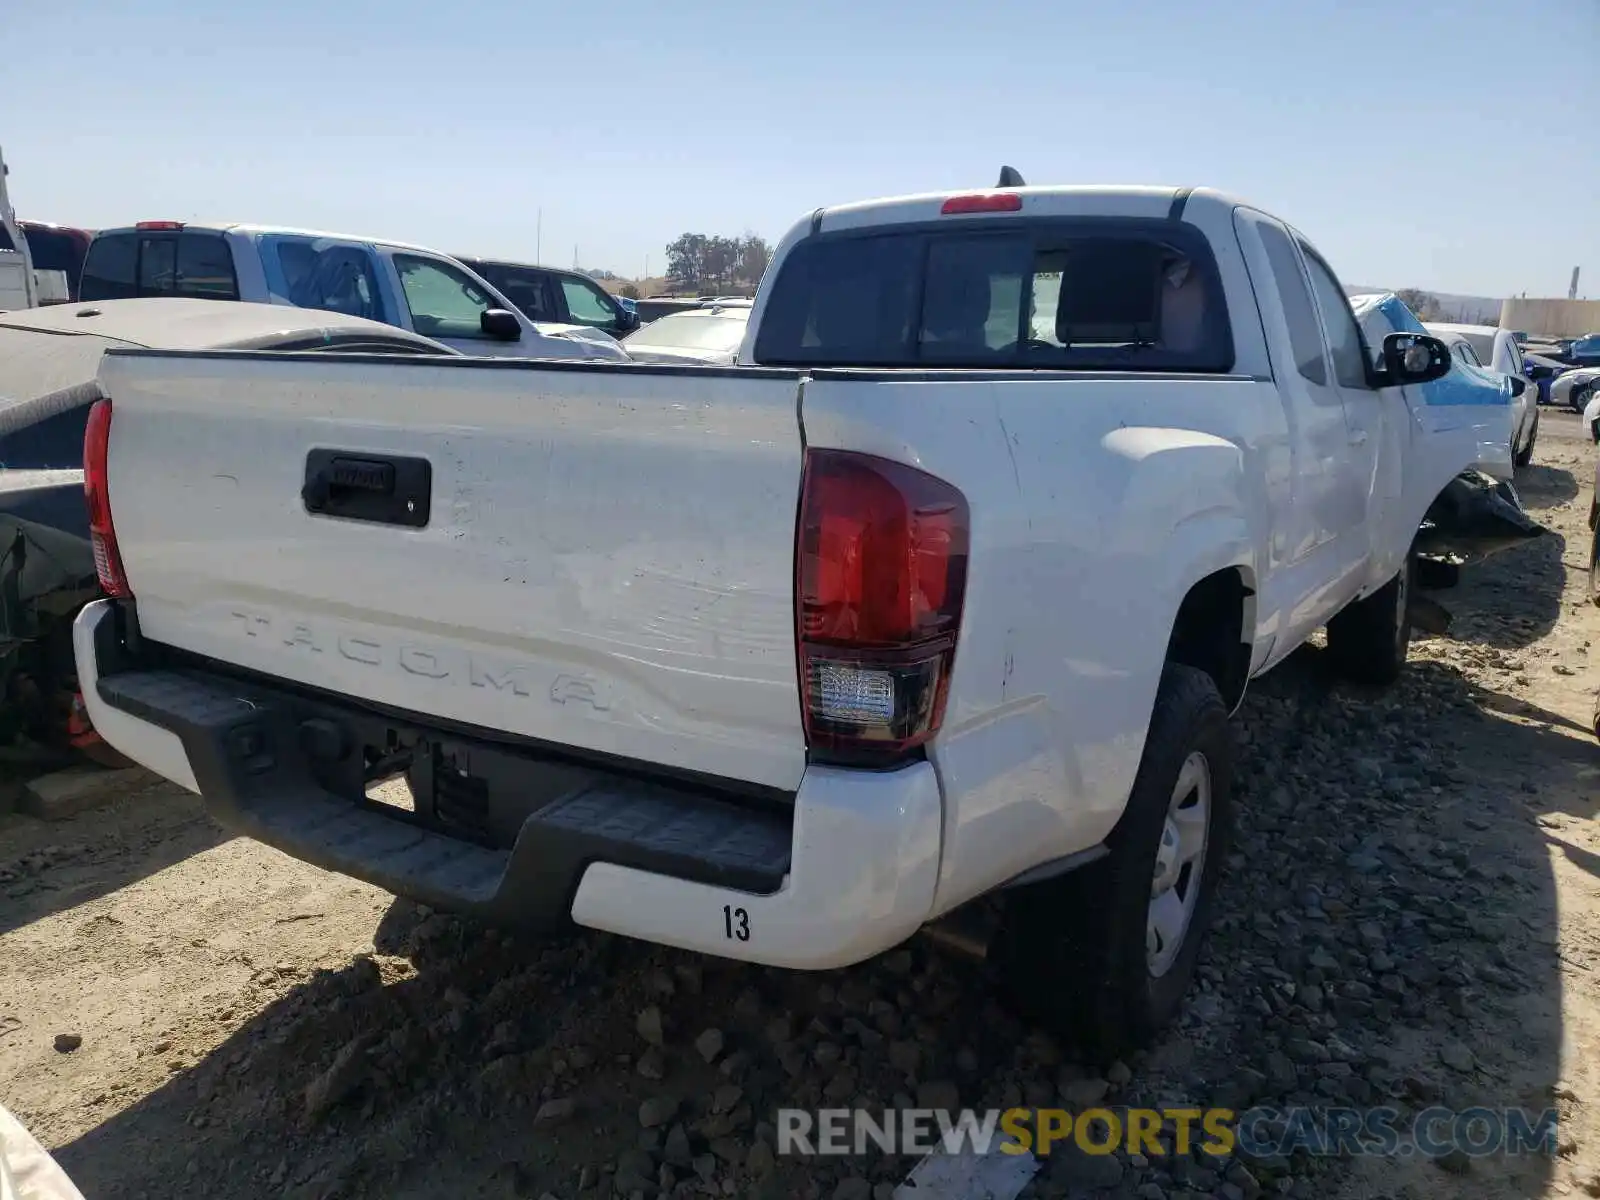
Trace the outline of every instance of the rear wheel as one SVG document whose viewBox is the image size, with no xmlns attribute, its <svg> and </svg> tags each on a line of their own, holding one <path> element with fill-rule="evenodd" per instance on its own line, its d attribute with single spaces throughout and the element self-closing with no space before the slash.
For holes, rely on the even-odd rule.
<svg viewBox="0 0 1600 1200">
<path fill-rule="evenodd" d="M 1409 609 L 1414 561 L 1410 555 L 1394 579 L 1368 597 L 1350 604 L 1329 622 L 1327 628 L 1328 650 L 1340 672 L 1349 678 L 1363 683 L 1388 684 L 1397 678 L 1407 658 L 1411 633 Z"/>
<path fill-rule="evenodd" d="M 1537 413 L 1532 426 L 1529 431 L 1526 443 L 1522 449 L 1514 454 L 1513 459 L 1515 467 L 1526 467 L 1530 465 L 1532 458 L 1537 435 Z"/>
<path fill-rule="evenodd" d="M 1106 1063 L 1144 1044 L 1177 1014 L 1195 969 L 1229 839 L 1233 745 L 1225 705 L 1212 678 L 1196 668 L 1169 663 L 1164 669 L 1141 762 L 1124 814 L 1107 841 L 1109 856 L 1072 874 L 1008 892 L 993 955 L 1010 995 L 1028 1015 L 1055 1029 L 1092 1059 Z"/>
</svg>

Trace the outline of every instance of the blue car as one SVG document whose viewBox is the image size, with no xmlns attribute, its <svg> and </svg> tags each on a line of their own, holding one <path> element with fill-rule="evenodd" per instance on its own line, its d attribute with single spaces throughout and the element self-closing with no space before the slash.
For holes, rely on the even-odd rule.
<svg viewBox="0 0 1600 1200">
<path fill-rule="evenodd" d="M 1574 339 L 1565 356 L 1567 361 L 1571 366 L 1581 368 L 1600 366 L 1600 333 L 1590 333 L 1580 338 Z"/>
<path fill-rule="evenodd" d="M 1456 432 L 1464 441 L 1476 443 L 1476 468 L 1500 480 L 1513 478 L 1512 441 L 1517 427 L 1519 408 L 1509 377 L 1473 364 L 1453 352 L 1451 369 L 1445 376 L 1423 385 L 1408 385 L 1400 390 L 1413 420 L 1431 433 Z M 1351 297 L 1351 305 L 1369 348 L 1379 348 L 1389 333 L 1425 334 L 1429 332 L 1415 314 L 1392 292 Z"/>
</svg>

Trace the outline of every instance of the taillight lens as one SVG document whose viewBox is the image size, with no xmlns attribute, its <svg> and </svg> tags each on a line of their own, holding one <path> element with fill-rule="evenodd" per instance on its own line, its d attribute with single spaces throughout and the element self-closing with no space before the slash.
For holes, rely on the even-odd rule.
<svg viewBox="0 0 1600 1200">
<path fill-rule="evenodd" d="M 113 525 L 108 486 L 108 450 L 113 408 L 111 399 L 97 400 L 91 408 L 86 427 L 84 447 L 84 482 L 92 548 L 101 589 L 110 597 L 130 598 L 132 594 L 125 575 Z"/>
<path fill-rule="evenodd" d="M 813 753 L 843 761 L 886 766 L 928 740 L 940 728 L 962 610 L 969 538 L 969 514 L 964 496 L 950 484 L 903 464 L 852 452 L 814 450 L 807 453 L 798 536 L 797 589 L 798 644 L 807 738 Z"/>
</svg>

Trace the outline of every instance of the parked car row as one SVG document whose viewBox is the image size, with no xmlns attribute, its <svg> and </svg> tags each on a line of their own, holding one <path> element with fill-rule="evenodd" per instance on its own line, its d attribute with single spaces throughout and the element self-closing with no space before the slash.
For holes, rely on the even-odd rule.
<svg viewBox="0 0 1600 1200">
<path fill-rule="evenodd" d="M 80 302 L 133 298 L 168 297 L 273 303 L 334 312 L 396 326 L 477 356 L 627 359 L 613 337 L 591 326 L 552 320 L 535 322 L 487 281 L 456 260 L 423 247 L 335 234 L 256 225 L 209 225 L 163 220 L 98 232 L 87 251 L 80 288 Z"/>
<path fill-rule="evenodd" d="M 452 346 L 461 353 L 488 356 L 628 360 L 632 354 L 621 345 L 644 325 L 639 302 L 613 296 L 582 273 L 502 260 L 448 256 L 427 248 L 382 240 L 281 227 L 152 220 L 93 234 L 36 224 L 28 234 L 29 247 L 41 246 L 48 262 L 58 263 L 72 282 L 71 299 L 87 303 L 140 298 L 178 298 L 271 303 L 329 311 L 385 323 Z M 679 332 L 653 332 L 638 344 L 650 361 L 704 361 L 704 348 L 692 339 L 682 343 L 683 354 L 673 354 Z M 751 301 L 717 296 L 707 300 L 645 302 L 650 317 L 700 311 L 729 312 Z"/>
</svg>

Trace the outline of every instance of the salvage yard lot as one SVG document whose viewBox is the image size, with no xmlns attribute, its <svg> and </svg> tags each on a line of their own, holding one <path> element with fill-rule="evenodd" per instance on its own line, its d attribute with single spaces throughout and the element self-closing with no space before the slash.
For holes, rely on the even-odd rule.
<svg viewBox="0 0 1600 1200">
<path fill-rule="evenodd" d="M 813 975 L 772 972 L 585 933 L 553 946 L 530 945 L 435 914 L 215 830 L 189 795 L 163 784 L 59 824 L 0 816 L 0 1098 L 53 1150 L 87 1197 L 498 1196 L 669 1194 L 863 1196 L 908 1174 L 908 1159 L 774 1161 L 768 1149 L 777 1107 L 1049 1104 L 1103 1089 L 987 999 L 980 971 L 918 943 L 852 970 Z M 1274 1160 L 1246 1165 L 1055 1156 L 1025 1194 L 1067 1196 L 1100 1186 L 1133 1196 L 1477 1197 L 1600 1194 L 1600 755 L 1588 726 L 1600 675 L 1600 611 L 1585 603 L 1591 454 L 1571 415 L 1546 410 L 1535 465 L 1518 478 L 1526 505 L 1559 534 L 1500 556 L 1439 598 L 1456 616 L 1450 637 L 1418 637 L 1404 681 L 1388 695 L 1328 683 L 1313 647 L 1255 686 L 1243 709 L 1237 840 L 1221 892 L 1221 911 L 1181 1024 L 1110 1083 L 1108 1103 L 1558 1108 L 1561 1148 L 1556 1158 Z M 61 1034 L 83 1039 L 75 1051 L 54 1048 Z"/>
</svg>

